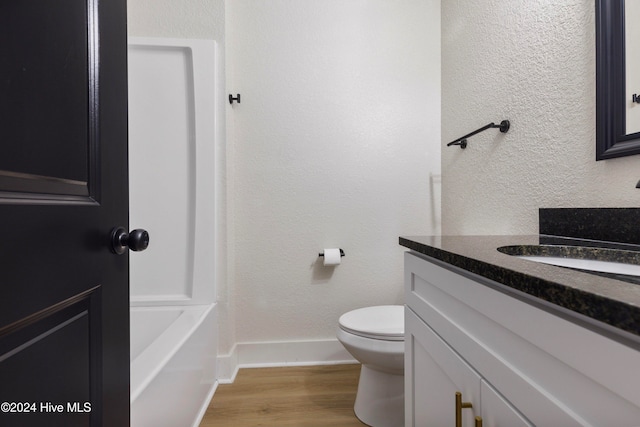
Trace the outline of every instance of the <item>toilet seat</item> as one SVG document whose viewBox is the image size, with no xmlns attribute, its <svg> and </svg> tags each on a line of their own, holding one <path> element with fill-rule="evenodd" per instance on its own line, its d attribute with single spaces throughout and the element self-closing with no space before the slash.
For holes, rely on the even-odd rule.
<svg viewBox="0 0 640 427">
<path fill-rule="evenodd" d="M 339 318 L 339 326 L 344 331 L 362 337 L 380 340 L 393 341 L 404 341 L 404 306 L 400 305 L 390 305 L 386 306 L 381 306 L 367 307 L 351 311 L 344 314 Z"/>
</svg>

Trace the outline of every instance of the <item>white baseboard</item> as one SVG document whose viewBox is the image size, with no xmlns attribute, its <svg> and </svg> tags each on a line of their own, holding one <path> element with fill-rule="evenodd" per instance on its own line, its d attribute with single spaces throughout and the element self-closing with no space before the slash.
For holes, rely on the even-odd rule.
<svg viewBox="0 0 640 427">
<path fill-rule="evenodd" d="M 238 368 L 238 357 L 237 344 L 235 344 L 231 351 L 228 355 L 218 355 L 217 360 L 217 366 L 216 370 L 218 383 L 221 384 L 226 384 L 233 383 L 237 374 Z"/>
<path fill-rule="evenodd" d="M 233 382 L 239 368 L 293 366 L 337 364 L 358 363 L 345 349 L 337 339 L 330 340 L 275 342 L 247 343 L 236 343 L 229 355 L 218 355 L 218 382 L 224 384 Z"/>
</svg>

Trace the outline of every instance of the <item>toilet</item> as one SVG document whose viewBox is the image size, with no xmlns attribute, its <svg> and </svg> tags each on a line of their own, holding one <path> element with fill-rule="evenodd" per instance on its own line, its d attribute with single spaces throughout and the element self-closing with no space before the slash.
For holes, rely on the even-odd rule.
<svg viewBox="0 0 640 427">
<path fill-rule="evenodd" d="M 362 364 L 354 411 L 359 420 L 372 427 L 400 427 L 404 425 L 404 305 L 386 305 L 361 308 L 343 314 L 339 319 L 339 327 L 337 331 L 337 338 L 352 356 Z"/>
</svg>

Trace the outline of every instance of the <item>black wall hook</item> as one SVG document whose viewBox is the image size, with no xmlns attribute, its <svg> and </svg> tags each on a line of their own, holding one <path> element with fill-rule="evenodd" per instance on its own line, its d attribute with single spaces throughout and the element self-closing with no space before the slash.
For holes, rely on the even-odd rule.
<svg viewBox="0 0 640 427">
<path fill-rule="evenodd" d="M 228 99 L 229 99 L 229 103 L 233 105 L 234 101 L 237 101 L 237 103 L 241 103 L 241 95 L 239 94 L 235 97 L 234 98 L 232 94 L 229 94 Z"/>
<path fill-rule="evenodd" d="M 491 128 L 499 128 L 500 132 L 503 133 L 507 133 L 510 127 L 510 122 L 507 120 L 503 120 L 497 125 L 493 122 L 486 125 L 470 133 L 451 142 L 447 144 L 447 146 L 458 145 L 463 149 L 467 147 L 467 138 L 477 134 Z"/>
</svg>

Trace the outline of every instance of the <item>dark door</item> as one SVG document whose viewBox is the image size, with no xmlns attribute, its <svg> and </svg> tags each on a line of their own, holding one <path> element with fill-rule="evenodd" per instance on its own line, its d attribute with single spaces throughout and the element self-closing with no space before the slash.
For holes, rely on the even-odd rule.
<svg viewBox="0 0 640 427">
<path fill-rule="evenodd" d="M 126 0 L 0 0 L 0 426 L 129 426 L 129 349 L 128 254 L 116 255 L 110 251 L 110 231 L 117 226 L 128 227 L 126 39 Z"/>
</svg>

